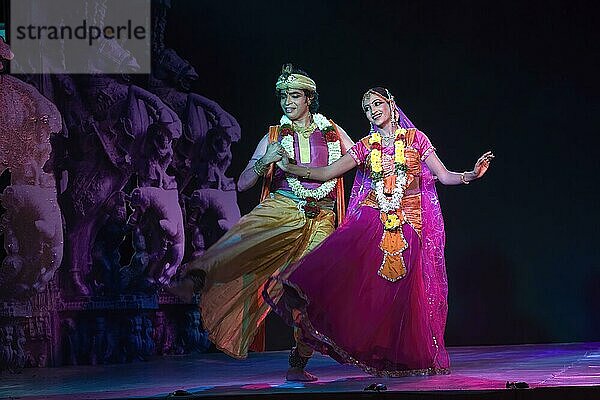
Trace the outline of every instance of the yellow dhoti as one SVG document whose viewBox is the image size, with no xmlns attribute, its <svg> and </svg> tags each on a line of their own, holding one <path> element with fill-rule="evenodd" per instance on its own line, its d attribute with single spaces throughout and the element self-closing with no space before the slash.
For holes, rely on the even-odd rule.
<svg viewBox="0 0 600 400">
<path fill-rule="evenodd" d="M 219 349 L 236 358 L 245 358 L 259 326 L 270 310 L 264 302 L 261 294 L 263 286 L 269 277 L 280 273 L 323 241 L 334 229 L 334 211 L 322 209 L 318 216 L 312 219 L 306 218 L 303 211 L 298 209 L 297 202 L 275 192 L 245 216 L 199 258 L 188 264 L 188 269 L 202 269 L 206 271 L 206 283 L 200 305 L 204 328 L 208 331 L 210 339 Z M 281 295 L 281 288 L 276 286 L 270 289 L 270 297 L 276 299 Z"/>
</svg>

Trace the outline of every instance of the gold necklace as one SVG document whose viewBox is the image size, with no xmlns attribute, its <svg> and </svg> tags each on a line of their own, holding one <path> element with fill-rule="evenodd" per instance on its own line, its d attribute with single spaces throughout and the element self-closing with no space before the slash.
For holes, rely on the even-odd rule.
<svg viewBox="0 0 600 400">
<path fill-rule="evenodd" d="M 305 138 L 308 139 L 316 129 L 317 127 L 316 123 L 313 121 L 308 125 L 304 127 L 301 127 L 295 124 L 292 124 L 293 130 L 300 135 L 301 135 Z"/>
</svg>

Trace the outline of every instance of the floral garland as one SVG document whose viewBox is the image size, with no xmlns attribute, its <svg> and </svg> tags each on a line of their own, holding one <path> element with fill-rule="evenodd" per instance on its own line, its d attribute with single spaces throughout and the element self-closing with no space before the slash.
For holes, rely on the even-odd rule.
<svg viewBox="0 0 600 400">
<path fill-rule="evenodd" d="M 381 134 L 377 132 L 373 132 L 369 138 L 370 149 L 371 175 L 375 188 L 376 198 L 381 212 L 386 214 L 385 219 L 384 226 L 386 230 L 396 230 L 401 226 L 402 218 L 397 214 L 401 207 L 401 202 L 404 192 L 404 187 L 407 181 L 406 176 L 407 166 L 404 152 L 405 148 L 404 140 L 406 129 L 400 128 L 395 131 L 396 136 L 394 144 L 394 159 L 396 180 L 391 198 L 387 197 L 384 192 L 385 185 L 383 179 Z"/>
<path fill-rule="evenodd" d="M 327 118 L 320 114 L 313 114 L 313 120 L 323 135 L 326 141 L 328 149 L 328 166 L 341 157 L 341 148 L 339 136 L 335 128 Z M 287 181 L 294 194 L 299 198 L 303 199 L 312 198 L 318 201 L 328 195 L 334 189 L 337 182 L 336 178 L 327 181 L 316 188 L 312 189 L 305 188 L 296 176 L 286 176 Z M 290 158 L 295 159 L 294 140 L 292 122 L 285 114 L 280 121 L 280 126 L 281 144 L 288 154 Z"/>
</svg>

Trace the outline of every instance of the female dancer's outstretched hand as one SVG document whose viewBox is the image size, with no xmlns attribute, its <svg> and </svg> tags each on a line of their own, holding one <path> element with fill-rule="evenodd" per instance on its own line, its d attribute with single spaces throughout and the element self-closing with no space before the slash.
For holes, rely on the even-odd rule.
<svg viewBox="0 0 600 400">
<path fill-rule="evenodd" d="M 485 174 L 489 167 L 492 159 L 495 157 L 491 151 L 489 151 L 485 153 L 477 160 L 473 171 L 477 179 L 482 177 Z"/>
</svg>

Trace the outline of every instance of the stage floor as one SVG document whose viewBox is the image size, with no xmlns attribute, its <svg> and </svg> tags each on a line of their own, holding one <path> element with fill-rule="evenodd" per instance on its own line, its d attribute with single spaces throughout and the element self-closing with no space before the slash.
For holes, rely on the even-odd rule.
<svg viewBox="0 0 600 400">
<path fill-rule="evenodd" d="M 588 387 L 587 395 L 600 399 L 600 357 L 600 343 L 589 343 L 464 347 L 449 348 L 452 365 L 452 374 L 443 376 L 392 378 L 378 378 L 370 376 L 351 366 L 339 365 L 328 357 L 317 355 L 310 361 L 308 369 L 320 378 L 318 382 L 306 384 L 286 383 L 284 379 L 288 352 L 253 353 L 247 360 L 234 360 L 222 354 L 175 356 L 144 362 L 99 366 L 87 366 L 35 369 L 27 369 L 20 374 L 12 375 L 4 373 L 0 377 L 0 397 L 28 399 L 77 399 L 165 397 L 177 389 L 185 389 L 195 397 L 214 397 L 238 395 L 244 398 L 309 398 L 319 393 L 321 397 L 352 399 L 364 396 L 363 388 L 372 383 L 384 383 L 387 387 L 386 398 L 393 394 L 403 393 L 414 399 L 417 393 L 438 394 L 441 398 L 443 393 L 465 394 L 469 391 L 481 394 L 505 389 L 506 381 L 525 381 L 533 388 Z"/>
</svg>

